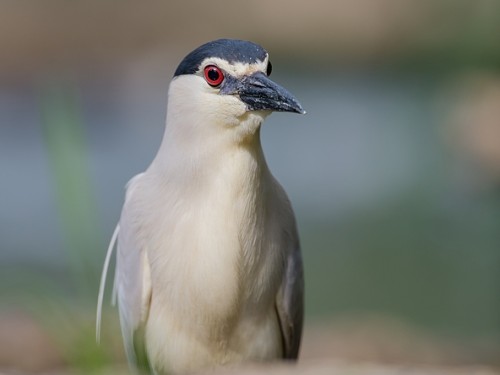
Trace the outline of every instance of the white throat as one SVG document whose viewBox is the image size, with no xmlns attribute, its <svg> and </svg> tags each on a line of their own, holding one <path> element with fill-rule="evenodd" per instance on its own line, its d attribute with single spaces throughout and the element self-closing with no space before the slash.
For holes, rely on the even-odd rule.
<svg viewBox="0 0 500 375">
<path fill-rule="evenodd" d="M 268 173 L 260 142 L 260 126 L 269 112 L 249 112 L 238 97 L 218 95 L 207 91 L 201 77 L 187 75 L 178 77 L 172 81 L 169 92 L 168 108 L 165 131 L 161 146 L 150 168 L 162 174 L 166 173 L 166 178 L 185 177 L 187 182 L 193 183 L 199 179 L 208 178 L 215 178 L 219 175 L 234 172 L 234 178 L 247 179 L 247 174 L 262 172 Z"/>
</svg>

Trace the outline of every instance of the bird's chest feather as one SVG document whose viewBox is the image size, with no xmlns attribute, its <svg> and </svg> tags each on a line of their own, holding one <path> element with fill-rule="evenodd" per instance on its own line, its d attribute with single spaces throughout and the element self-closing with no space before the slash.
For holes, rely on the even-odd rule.
<svg viewBox="0 0 500 375">
<path fill-rule="evenodd" d="M 154 232 L 147 236 L 147 245 L 152 281 L 152 304 L 162 307 L 165 316 L 176 317 L 176 324 L 194 327 L 193 323 L 204 327 L 207 335 L 227 336 L 227 330 L 232 330 L 249 314 L 258 319 L 259 315 L 266 315 L 274 305 L 274 300 L 282 272 L 282 256 L 279 250 L 281 234 L 265 191 L 260 185 L 239 181 L 229 183 L 226 176 L 221 176 L 200 188 L 196 185 L 182 189 L 168 197 L 153 209 L 154 214 L 150 217 L 151 223 L 147 228 L 154 228 Z"/>
</svg>

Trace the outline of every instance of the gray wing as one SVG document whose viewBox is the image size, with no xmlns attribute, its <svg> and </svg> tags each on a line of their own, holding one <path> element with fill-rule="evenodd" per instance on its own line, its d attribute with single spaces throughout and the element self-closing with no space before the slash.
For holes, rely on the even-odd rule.
<svg viewBox="0 0 500 375">
<path fill-rule="evenodd" d="M 284 347 L 283 356 L 286 359 L 296 359 L 298 356 L 302 333 L 304 309 L 304 280 L 302 259 L 297 231 L 294 223 L 291 235 L 288 252 L 285 261 L 285 270 L 283 279 L 277 295 L 276 307 L 280 324 Z"/>
<path fill-rule="evenodd" d="M 127 186 L 127 192 L 124 206 L 120 220 L 120 229 L 118 237 L 116 272 L 115 285 L 119 310 L 121 328 L 126 352 L 129 362 L 139 368 L 147 367 L 147 359 L 145 355 L 144 340 L 144 329 L 149 311 L 151 295 L 151 283 L 149 263 L 146 249 L 139 243 L 140 235 L 134 208 L 134 192 L 143 174 L 139 174 L 132 179 Z"/>
</svg>

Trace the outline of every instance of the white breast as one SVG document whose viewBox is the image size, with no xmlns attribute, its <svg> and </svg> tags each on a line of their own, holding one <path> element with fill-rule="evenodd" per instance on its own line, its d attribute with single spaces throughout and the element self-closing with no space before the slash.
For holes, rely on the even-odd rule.
<svg viewBox="0 0 500 375">
<path fill-rule="evenodd" d="M 229 160 L 218 163 L 210 160 L 211 169 L 197 174 L 197 181 L 180 173 L 177 180 L 163 181 L 153 169 L 146 172 L 144 188 L 138 191 L 136 216 L 142 228 L 142 245 L 147 251 L 151 272 L 152 298 L 146 330 L 146 340 L 150 361 L 160 370 L 182 371 L 249 359 L 275 358 L 281 356 L 281 336 L 275 310 L 275 297 L 282 274 L 283 255 L 280 249 L 283 234 L 276 218 L 281 198 L 274 195 L 273 179 L 259 157 L 247 152 L 236 151 Z"/>
</svg>

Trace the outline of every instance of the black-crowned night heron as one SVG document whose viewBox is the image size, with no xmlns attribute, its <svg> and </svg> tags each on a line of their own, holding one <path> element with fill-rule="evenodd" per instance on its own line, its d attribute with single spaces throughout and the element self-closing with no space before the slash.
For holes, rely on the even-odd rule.
<svg viewBox="0 0 500 375">
<path fill-rule="evenodd" d="M 285 89 L 270 80 L 271 66 L 267 52 L 261 46 L 246 41 L 222 39 L 202 45 L 186 56 L 178 67 L 170 84 L 165 134 L 160 148 L 150 167 L 128 183 L 122 214 L 106 257 L 99 295 L 97 329 L 99 335 L 103 289 L 110 257 L 117 239 L 117 257 L 115 288 L 127 357 L 132 364 L 155 373 L 183 373 L 213 368 L 220 365 L 252 361 L 298 358 L 303 319 L 303 273 L 299 242 L 294 215 L 287 195 L 268 169 L 260 143 L 260 125 L 272 111 L 305 113 L 298 101 Z"/>
</svg>

